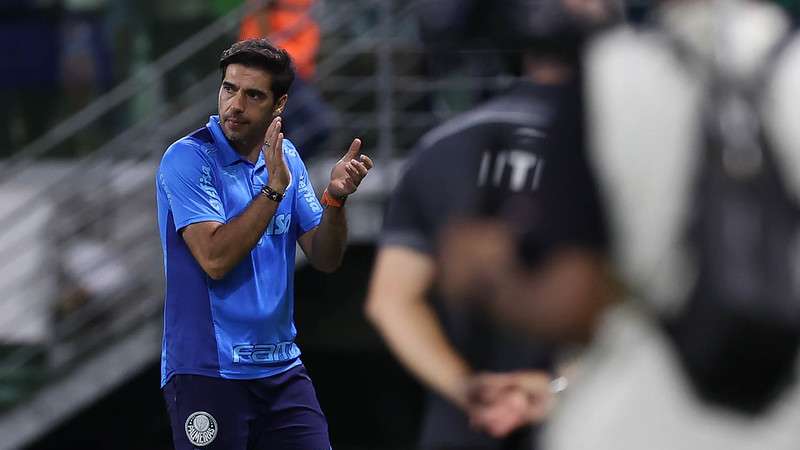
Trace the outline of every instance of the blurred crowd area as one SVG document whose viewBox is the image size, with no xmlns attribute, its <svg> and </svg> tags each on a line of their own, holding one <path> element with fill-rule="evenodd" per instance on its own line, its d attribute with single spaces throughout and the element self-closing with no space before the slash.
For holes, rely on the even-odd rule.
<svg viewBox="0 0 800 450">
<path fill-rule="evenodd" d="M 3 125 L 0 131 L 0 154 L 9 155 L 44 134 L 50 128 L 88 104 L 94 99 L 134 73 L 145 64 L 154 60 L 241 2 L 235 1 L 141 1 L 133 2 L 117 0 L 10 0 L 0 3 L 0 29 L 4 58 L 2 64 L 2 96 L 7 99 L 2 118 Z M 82 147 L 101 144 L 106 136 L 83 135 L 72 147 L 60 150 L 65 156 L 80 153 Z M 134 118 L 142 116 L 152 105 L 138 104 L 124 112 Z M 190 69 L 185 76 L 193 76 Z"/>
<path fill-rule="evenodd" d="M 165 101 L 175 101 L 210 72 L 221 51 L 230 41 L 264 34 L 290 49 L 296 61 L 299 75 L 293 94 L 299 115 L 316 119 L 300 137 L 315 154 L 338 122 L 334 112 L 322 99 L 332 96 L 307 85 L 316 83 L 315 63 L 321 51 L 330 55 L 354 33 L 371 33 L 381 38 L 375 26 L 380 21 L 379 2 L 283 0 L 178 0 L 174 1 L 72 0 L 8 0 L 0 3 L 0 32 L 3 38 L 2 93 L 7 100 L 0 129 L 0 157 L 13 155 L 122 82 L 140 76 L 143 80 L 135 97 L 107 113 L 74 136 L 47 152 L 46 157 L 83 157 L 147 115 Z M 514 74 L 513 65 L 493 51 L 485 30 L 479 24 L 480 16 L 466 17 L 447 6 L 431 15 L 423 2 L 392 1 L 391 14 L 401 10 L 420 16 L 410 28 L 393 29 L 393 37 L 409 38 L 416 43 L 410 47 L 395 48 L 393 76 L 414 77 L 431 76 L 430 81 L 457 80 L 436 93 L 409 98 L 404 110 L 435 113 L 440 120 L 485 99 L 488 93 L 502 84 L 494 77 Z M 146 78 L 151 64 L 222 17 L 247 4 L 253 12 L 244 16 L 241 25 L 197 49 L 177 68 L 154 80 Z M 363 76 L 375 74 L 377 61 L 345 54 L 349 65 L 334 70 L 336 74 Z M 341 9 L 355 11 L 351 22 L 321 31 L 318 17 Z M 411 147 L 420 134 L 432 126 L 431 121 L 414 117 L 408 127 L 421 122 L 413 133 L 399 136 L 401 149 Z M 355 100 L 344 109 L 369 110 L 371 99 Z M 453 22 L 453 32 L 440 33 L 447 22 Z M 487 5 L 482 15 L 491 18 L 493 9 Z M 344 83 L 342 96 L 355 87 Z M 454 51 L 452 45 L 457 42 L 467 46 Z M 413 47 L 417 44 L 425 45 L 423 53 Z M 333 30 L 322 39 L 320 34 Z M 273 10 L 265 15 L 264 8 Z"/>
</svg>

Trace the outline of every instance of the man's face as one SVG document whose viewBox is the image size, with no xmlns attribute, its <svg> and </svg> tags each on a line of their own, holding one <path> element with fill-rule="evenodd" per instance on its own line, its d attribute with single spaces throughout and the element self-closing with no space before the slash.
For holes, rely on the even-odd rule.
<svg viewBox="0 0 800 450">
<path fill-rule="evenodd" d="M 218 107 L 221 127 L 225 135 L 235 148 L 248 150 L 252 146 L 259 144 L 263 139 L 269 124 L 273 117 L 281 113 L 286 99 L 285 95 L 276 103 L 271 90 L 271 75 L 264 70 L 249 67 L 239 64 L 232 64 L 227 67 L 219 92 Z"/>
</svg>

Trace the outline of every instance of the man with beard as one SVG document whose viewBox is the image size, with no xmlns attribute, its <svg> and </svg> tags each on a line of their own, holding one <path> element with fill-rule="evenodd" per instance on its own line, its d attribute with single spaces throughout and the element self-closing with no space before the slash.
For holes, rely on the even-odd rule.
<svg viewBox="0 0 800 450">
<path fill-rule="evenodd" d="M 199 446 L 232 450 L 285 448 L 330 449 L 327 425 L 310 379 L 300 359 L 293 319 L 293 279 L 296 242 L 314 267 L 327 273 L 336 270 L 341 262 L 348 233 L 344 204 L 373 165 L 369 157 L 360 154 L 361 140 L 355 139 L 342 159 L 335 165 L 321 202 L 317 200 L 304 165 L 291 141 L 283 140 L 281 117 L 295 72 L 288 54 L 263 38 L 238 42 L 223 53 L 220 63 L 223 78 L 219 92 L 219 116 L 211 116 L 207 125 L 172 144 L 164 154 L 157 176 L 158 215 L 166 275 L 166 291 L 161 385 L 166 400 L 176 449 L 187 450 Z"/>
</svg>

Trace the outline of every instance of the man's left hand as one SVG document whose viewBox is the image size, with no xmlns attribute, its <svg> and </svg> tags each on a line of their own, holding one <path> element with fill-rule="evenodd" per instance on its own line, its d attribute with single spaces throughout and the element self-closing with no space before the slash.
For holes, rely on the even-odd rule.
<svg viewBox="0 0 800 450">
<path fill-rule="evenodd" d="M 336 164 L 332 170 L 329 184 L 327 188 L 328 194 L 338 199 L 342 199 L 355 192 L 361 182 L 373 166 L 372 160 L 366 155 L 360 154 L 361 140 L 356 137 L 346 153 Z"/>
</svg>

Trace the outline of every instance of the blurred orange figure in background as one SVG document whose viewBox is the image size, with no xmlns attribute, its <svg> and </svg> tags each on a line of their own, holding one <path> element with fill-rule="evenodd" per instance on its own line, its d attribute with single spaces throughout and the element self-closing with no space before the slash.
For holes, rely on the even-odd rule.
<svg viewBox="0 0 800 450">
<path fill-rule="evenodd" d="M 270 38 L 276 46 L 283 48 L 289 53 L 296 67 L 297 72 L 304 80 L 310 80 L 314 75 L 316 67 L 315 60 L 319 47 L 320 39 L 320 28 L 310 13 L 315 0 L 272 0 L 245 17 L 242 22 L 239 38 L 241 40 L 264 37 Z M 263 0 L 248 0 L 249 3 L 259 3 L 264 4 Z"/>
</svg>

